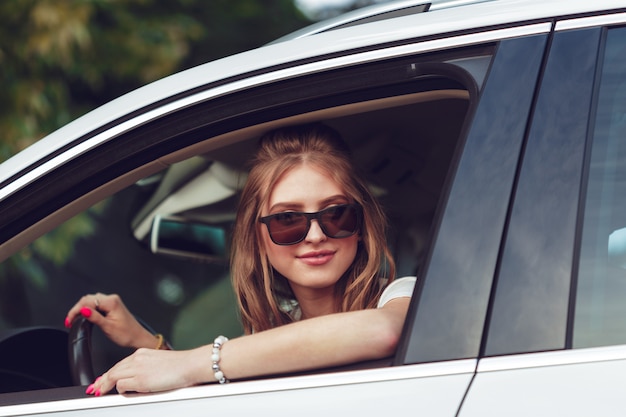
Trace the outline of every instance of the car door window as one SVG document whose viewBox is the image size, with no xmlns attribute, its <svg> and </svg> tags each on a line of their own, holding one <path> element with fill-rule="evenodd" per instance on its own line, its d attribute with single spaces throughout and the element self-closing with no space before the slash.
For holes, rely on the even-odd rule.
<svg viewBox="0 0 626 417">
<path fill-rule="evenodd" d="M 584 210 L 572 343 L 574 347 L 626 344 L 626 244 L 626 28 L 609 29 L 606 35 L 606 46 L 602 62 L 597 107 L 593 132 Z"/>
<path fill-rule="evenodd" d="M 185 157 L 172 157 L 174 164 L 166 170 L 140 180 L 57 227 L 5 261 L 0 272 L 0 333 L 31 326 L 61 327 L 68 308 L 84 294 L 98 291 L 120 294 L 130 309 L 171 341 L 175 348 L 182 349 L 209 343 L 216 333 L 236 336 L 242 333 L 230 284 L 227 256 L 200 263 L 190 258 L 164 256 L 148 251 L 149 231 L 153 212 L 210 224 L 223 246 L 215 253 L 228 253 L 228 241 L 238 197 L 238 183 L 245 179 L 245 161 L 254 147 L 259 134 L 277 124 L 319 120 L 340 131 L 352 149 L 358 164 L 386 209 L 391 225 L 389 241 L 397 261 L 399 275 L 419 275 L 429 246 L 430 230 L 446 191 L 448 174 L 454 170 L 467 119 L 472 114 L 491 61 L 494 43 L 474 47 L 377 62 L 297 78 L 218 98 L 235 104 L 221 107 L 213 103 L 202 103 L 167 115 L 168 129 L 158 129 L 159 119 L 107 144 L 103 151 L 72 162 L 79 166 L 89 163 L 89 170 L 76 170 L 72 180 L 80 183 L 80 174 L 88 172 L 96 180 L 103 176 L 94 174 L 99 169 L 109 172 L 117 160 L 108 161 L 104 151 L 114 149 L 116 159 L 126 158 L 124 169 L 131 170 L 135 161 L 145 161 L 138 146 L 146 146 L 151 157 L 171 158 L 161 150 L 174 153 L 184 147 Z M 115 347 L 101 335 L 94 336 L 95 373 L 100 373 L 129 352 Z M 194 204 L 178 206 L 167 198 L 168 194 L 178 194 L 189 185 L 200 198 Z M 219 118 L 214 113 L 225 109 L 233 114 Z M 125 145 L 132 142 L 138 147 L 127 154 Z M 215 179 L 212 173 L 220 177 L 216 188 L 210 188 Z M 167 148 L 159 144 L 169 140 Z"/>
<path fill-rule="evenodd" d="M 419 298 L 411 307 L 416 310 L 408 316 L 412 330 L 396 360 L 400 363 L 417 363 L 478 357 L 495 269 L 520 150 L 547 39 L 543 34 L 507 40 L 500 42 L 471 125 L 450 193 L 447 197 L 447 206 L 437 230 L 437 238 L 427 259 L 427 270 L 418 290 Z"/>
<path fill-rule="evenodd" d="M 566 332 L 574 251 L 575 232 L 589 111 L 592 101 L 593 85 L 601 28 L 592 28 L 559 32 L 555 34 L 550 46 L 519 171 L 514 198 L 509 213 L 509 222 L 501 255 L 499 272 L 496 283 L 489 320 L 489 331 L 484 348 L 484 354 L 490 356 L 565 348 Z M 565 93 L 569 98 L 564 102 Z"/>
</svg>

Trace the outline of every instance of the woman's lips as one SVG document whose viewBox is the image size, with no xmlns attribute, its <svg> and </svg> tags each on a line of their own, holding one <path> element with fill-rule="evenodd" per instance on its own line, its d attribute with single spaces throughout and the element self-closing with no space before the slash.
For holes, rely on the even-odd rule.
<svg viewBox="0 0 626 417">
<path fill-rule="evenodd" d="M 302 255 L 298 256 L 298 260 L 299 259 L 306 264 L 314 266 L 323 265 L 331 261 L 334 256 L 335 252 L 333 251 L 315 251 L 313 252 L 308 252 Z"/>
</svg>

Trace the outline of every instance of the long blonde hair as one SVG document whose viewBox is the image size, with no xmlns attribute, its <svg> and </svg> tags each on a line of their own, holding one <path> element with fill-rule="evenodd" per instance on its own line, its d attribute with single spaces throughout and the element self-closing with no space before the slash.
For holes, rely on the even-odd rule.
<svg viewBox="0 0 626 417">
<path fill-rule="evenodd" d="M 240 308 L 245 333 L 257 332 L 291 322 L 292 318 L 281 310 L 279 304 L 281 298 L 293 297 L 284 277 L 274 271 L 268 260 L 261 237 L 259 217 L 273 187 L 285 172 L 306 162 L 315 166 L 327 173 L 340 185 L 351 200 L 360 205 L 363 211 L 363 221 L 359 232 L 361 237 L 355 260 L 336 286 L 337 311 L 352 311 L 375 307 L 382 290 L 380 275 L 386 273 L 391 280 L 395 273 L 395 265 L 386 243 L 386 218 L 379 204 L 370 192 L 364 181 L 355 173 L 347 148 L 336 131 L 320 123 L 279 129 L 264 135 L 252 163 L 247 182 L 242 193 L 234 229 L 231 260 L 231 268 L 233 284 Z"/>
</svg>

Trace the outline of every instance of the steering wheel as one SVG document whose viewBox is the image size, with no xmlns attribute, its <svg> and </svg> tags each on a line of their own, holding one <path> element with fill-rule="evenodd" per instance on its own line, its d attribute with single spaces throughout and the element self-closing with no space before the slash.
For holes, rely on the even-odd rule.
<svg viewBox="0 0 626 417">
<path fill-rule="evenodd" d="M 73 384 L 83 386 L 91 384 L 95 378 L 95 374 L 92 361 L 91 342 L 91 337 L 93 324 L 80 315 L 78 315 L 73 322 L 69 332 L 68 343 L 68 354 L 70 373 Z"/>
<path fill-rule="evenodd" d="M 91 384 L 95 379 L 95 373 L 92 360 L 92 352 L 91 345 L 93 324 L 79 314 L 74 320 L 69 331 L 68 340 L 68 356 L 71 379 L 74 385 L 83 386 Z M 137 321 L 152 334 L 156 334 L 156 331 L 142 319 L 135 315 Z M 163 344 L 172 350 L 171 344 L 166 340 L 164 340 Z"/>
</svg>

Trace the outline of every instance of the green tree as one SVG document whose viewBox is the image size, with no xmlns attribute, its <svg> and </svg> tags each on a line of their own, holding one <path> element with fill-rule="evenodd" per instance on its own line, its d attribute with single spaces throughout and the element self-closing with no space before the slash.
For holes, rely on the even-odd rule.
<svg viewBox="0 0 626 417">
<path fill-rule="evenodd" d="M 0 162 L 78 116 L 122 94 L 149 82 L 183 69 L 259 45 L 308 23 L 290 0 L 63 0 L 7 0 L 0 3 L 0 79 L 4 87 L 0 92 Z"/>
</svg>

